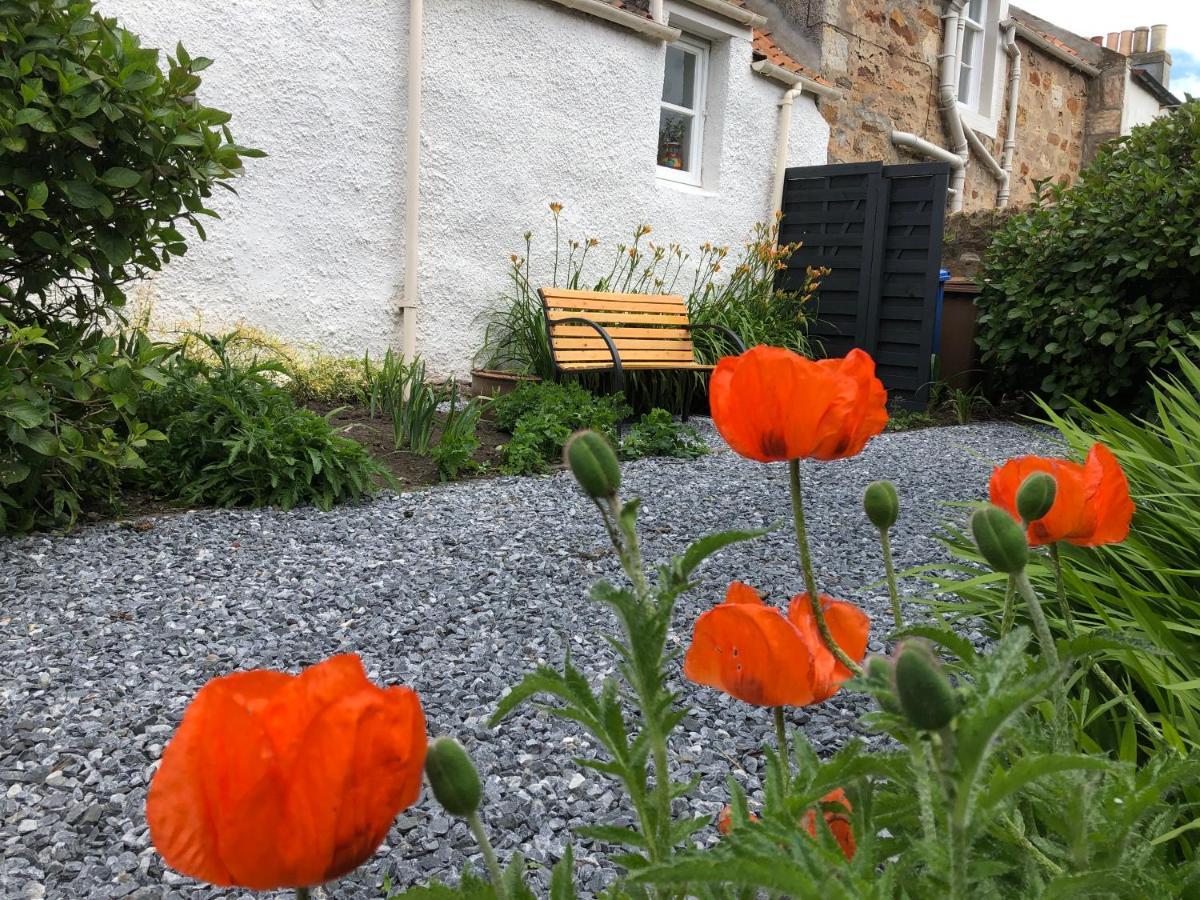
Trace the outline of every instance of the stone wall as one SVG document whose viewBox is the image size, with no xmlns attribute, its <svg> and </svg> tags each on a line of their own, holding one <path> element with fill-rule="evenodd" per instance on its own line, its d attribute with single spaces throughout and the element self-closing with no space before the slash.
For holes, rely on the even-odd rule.
<svg viewBox="0 0 1200 900">
<path fill-rule="evenodd" d="M 829 162 L 880 160 L 889 163 L 913 162 L 916 158 L 897 149 L 889 138 L 893 130 L 910 132 L 946 149 L 950 143 L 937 106 L 942 0 L 764 0 L 757 5 L 789 22 L 804 44 L 814 48 L 806 61 L 844 92 L 843 100 L 820 107 L 831 128 Z M 1101 141 L 1119 133 L 1122 89 L 1115 62 L 1093 80 L 1018 37 L 1023 58 L 1011 203 L 1027 204 L 1033 196 L 1035 180 L 1071 181 Z M 994 207 L 999 183 L 974 157 L 969 167 L 963 208 L 968 210 Z M 975 132 L 999 162 L 1007 115 L 1009 62 L 1001 49 L 1002 64 L 997 69 L 999 108 L 994 134 Z"/>
</svg>

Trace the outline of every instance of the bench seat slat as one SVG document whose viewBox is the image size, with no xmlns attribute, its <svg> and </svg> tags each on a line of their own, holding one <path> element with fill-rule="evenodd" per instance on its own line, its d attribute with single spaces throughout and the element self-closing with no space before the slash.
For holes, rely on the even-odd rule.
<svg viewBox="0 0 1200 900">
<path fill-rule="evenodd" d="M 685 339 L 672 339 L 660 340 L 648 335 L 646 337 L 632 338 L 614 338 L 614 343 L 619 351 L 623 353 L 626 349 L 631 350 L 651 350 L 658 349 L 672 351 L 685 351 L 689 353 L 693 351 L 692 341 Z M 581 337 L 556 337 L 555 345 L 560 351 L 594 349 L 606 349 L 607 345 L 599 336 Z"/>
<path fill-rule="evenodd" d="M 691 334 L 690 330 L 685 328 L 661 327 L 652 328 L 615 326 L 605 329 L 616 342 L 628 338 L 643 338 L 659 340 L 680 339 L 690 340 Z M 578 337 L 593 337 L 598 339 L 597 331 L 589 326 L 573 324 L 554 324 L 551 330 L 557 344 L 562 339 Z"/>
<path fill-rule="evenodd" d="M 684 362 L 693 361 L 693 355 L 691 350 L 619 350 L 619 354 L 622 364 L 634 361 L 660 361 L 665 363 Z M 606 348 L 601 350 L 559 350 L 557 356 L 560 362 L 583 361 L 600 361 L 611 360 L 611 356 Z"/>
<path fill-rule="evenodd" d="M 623 308 L 636 308 L 643 304 L 659 304 L 668 303 L 680 306 L 687 306 L 684 297 L 680 295 L 654 294 L 633 294 L 564 289 L 565 288 L 543 288 L 541 292 L 548 304 L 552 306 L 563 304 L 569 305 L 578 301 L 599 301 L 618 305 Z"/>
<path fill-rule="evenodd" d="M 550 310 L 562 310 L 589 311 L 600 317 L 610 312 L 627 312 L 666 313 L 687 314 L 686 306 L 682 303 L 661 302 L 657 303 L 628 304 L 611 301 L 586 299 L 575 301 L 550 301 L 546 304 Z"/>
<path fill-rule="evenodd" d="M 628 370 L 670 370 L 711 371 L 714 367 L 710 365 L 693 362 L 674 362 L 666 364 L 655 362 L 632 361 L 628 363 L 622 363 L 622 368 Z M 603 370 L 613 369 L 611 363 L 583 362 L 570 363 L 566 362 L 558 364 L 563 371 Z"/>
</svg>

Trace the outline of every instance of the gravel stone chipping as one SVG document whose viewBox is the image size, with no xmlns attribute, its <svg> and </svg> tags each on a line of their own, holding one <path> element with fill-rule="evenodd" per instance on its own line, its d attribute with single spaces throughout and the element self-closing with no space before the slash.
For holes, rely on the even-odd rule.
<svg viewBox="0 0 1200 900">
<path fill-rule="evenodd" d="M 6 898 L 194 898 L 251 896 L 202 886 L 165 869 L 149 842 L 143 811 L 146 788 L 188 699 L 208 679 L 234 670 L 261 667 L 297 669 L 339 652 L 359 652 L 373 680 L 410 685 L 421 694 L 431 734 L 456 734 L 467 745 L 486 781 L 485 818 L 503 858 L 520 849 L 536 867 L 553 865 L 576 823 L 624 821 L 619 789 L 570 761 L 597 752 L 575 727 L 526 709 L 493 730 L 485 724 L 498 699 L 537 663 L 559 664 L 567 647 L 583 670 L 596 678 L 614 672 L 613 656 L 596 635 L 609 619 L 585 597 L 595 579 L 619 577 L 595 510 L 564 472 L 549 477 L 476 480 L 334 510 L 201 511 L 83 528 L 71 534 L 0 541 L 0 789 L 2 797 L 0 895 Z M 853 460 L 804 466 L 809 526 L 823 591 L 864 604 L 876 624 L 870 649 L 880 652 L 890 615 L 884 588 L 863 589 L 883 576 L 875 535 L 859 509 L 861 493 L 870 481 L 890 476 L 900 487 L 903 513 L 892 538 L 899 569 L 941 559 L 935 526 L 960 512 L 941 503 L 983 497 L 991 464 L 1017 454 L 1050 451 L 1049 437 L 1013 425 L 986 424 L 881 435 Z M 786 466 L 751 463 L 726 450 L 704 419 L 698 422 L 715 451 L 699 461 L 645 460 L 625 465 L 624 496 L 643 496 L 642 533 L 647 560 L 659 562 L 710 530 L 768 525 L 789 518 Z M 703 781 L 689 802 L 693 814 L 716 813 L 726 801 L 725 777 L 731 771 L 759 797 L 760 747 L 772 734 L 769 714 L 677 679 L 692 708 L 673 744 L 681 775 L 699 773 Z M 401 886 L 455 877 L 468 858 L 481 865 L 466 827 L 443 814 L 428 794 L 401 815 L 379 854 L 330 892 L 338 899 L 379 898 L 385 874 Z M 801 589 L 791 529 L 785 525 L 765 538 L 727 549 L 702 567 L 699 587 L 680 600 L 673 641 L 682 649 L 694 618 L 722 598 L 729 580 L 747 580 L 779 603 Z M 863 733 L 858 721 L 866 699 L 843 691 L 820 707 L 788 713 L 822 754 Z M 613 878 L 600 846 L 576 839 L 577 879 L 587 896 Z"/>
</svg>

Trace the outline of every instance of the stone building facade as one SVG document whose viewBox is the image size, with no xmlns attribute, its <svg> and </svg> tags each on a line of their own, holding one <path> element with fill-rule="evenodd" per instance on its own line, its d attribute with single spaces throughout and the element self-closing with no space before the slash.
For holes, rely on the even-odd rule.
<svg viewBox="0 0 1200 900">
<path fill-rule="evenodd" d="M 1011 204 L 1029 203 L 1040 180 L 1070 182 L 1103 143 L 1172 105 L 1164 80 L 1170 67 L 1152 67 L 1165 56 L 1106 47 L 1060 28 L 1001 0 L 971 0 L 966 9 L 981 19 L 973 50 L 983 70 L 968 102 L 958 104 L 963 119 L 996 161 L 1002 158 L 1010 96 L 1011 59 L 1003 45 L 1003 30 L 1012 25 L 1021 60 L 1015 141 L 1010 182 Z M 880 160 L 890 163 L 914 161 L 914 154 L 894 143 L 893 132 L 907 132 L 942 148 L 951 149 L 951 139 L 939 106 L 940 58 L 943 46 L 942 19 L 947 0 L 763 0 L 754 4 L 772 20 L 777 35 L 794 54 L 844 93 L 840 102 L 820 106 L 830 128 L 829 162 Z M 963 210 L 995 207 L 1001 182 L 972 151 L 967 168 Z M 1139 63 L 1158 75 L 1149 86 L 1138 79 Z"/>
</svg>

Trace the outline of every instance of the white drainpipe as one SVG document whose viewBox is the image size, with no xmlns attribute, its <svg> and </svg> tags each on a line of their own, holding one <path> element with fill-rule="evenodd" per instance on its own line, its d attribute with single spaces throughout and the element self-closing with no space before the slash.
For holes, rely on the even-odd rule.
<svg viewBox="0 0 1200 900">
<path fill-rule="evenodd" d="M 650 11 L 651 17 L 656 23 L 665 24 L 664 0 L 650 0 Z"/>
<path fill-rule="evenodd" d="M 940 59 L 939 108 L 949 135 L 952 151 L 961 161 L 961 165 L 952 169 L 951 187 L 951 212 L 961 211 L 963 205 L 966 170 L 970 158 L 966 135 L 959 113 L 957 96 L 959 59 L 959 51 L 965 26 L 961 13 L 967 0 L 949 0 L 943 18 L 943 45 Z"/>
<path fill-rule="evenodd" d="M 997 206 L 1002 208 L 1007 206 L 1010 198 L 1013 163 L 1016 141 L 1017 120 L 1022 66 L 1022 54 L 1016 43 L 1016 25 L 1010 20 L 1004 28 L 1005 51 L 1010 60 L 1007 127 L 1002 151 L 1001 166 L 1006 174 L 997 200 Z"/>
<path fill-rule="evenodd" d="M 782 210 L 784 187 L 789 152 L 791 119 L 794 101 L 804 90 L 798 84 L 787 91 L 780 102 L 780 109 L 778 123 L 779 132 L 777 141 L 772 199 L 772 211 L 777 212 Z"/>
<path fill-rule="evenodd" d="M 416 355 L 416 316 L 419 303 L 419 240 L 422 84 L 423 58 L 423 0 L 410 0 L 407 117 L 406 193 L 405 200 L 405 269 L 403 294 L 402 353 L 404 360 L 411 361 Z"/>
<path fill-rule="evenodd" d="M 986 168 L 999 183 L 997 206 L 1001 205 L 999 201 L 1000 196 L 1007 197 L 1008 189 L 1008 174 L 996 160 L 972 129 L 964 127 L 964 134 L 972 152 L 977 155 Z"/>
</svg>

